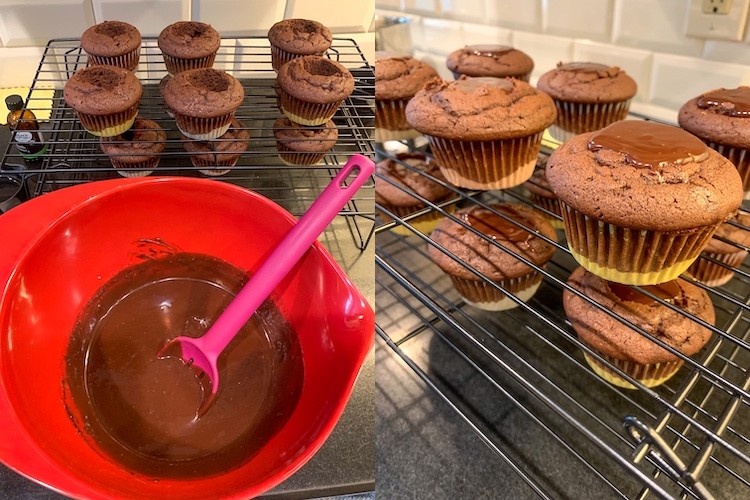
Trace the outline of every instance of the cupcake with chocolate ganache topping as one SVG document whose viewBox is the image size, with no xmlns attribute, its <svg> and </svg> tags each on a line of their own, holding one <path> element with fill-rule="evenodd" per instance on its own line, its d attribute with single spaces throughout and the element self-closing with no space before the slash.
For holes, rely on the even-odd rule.
<svg viewBox="0 0 750 500">
<path fill-rule="evenodd" d="M 158 38 L 158 45 L 162 53 L 167 71 L 173 75 L 189 69 L 206 68 L 212 67 L 221 42 L 221 38 L 218 32 L 208 24 L 195 21 L 180 21 L 172 24 L 163 29 Z"/>
<path fill-rule="evenodd" d="M 444 217 L 430 235 L 430 239 L 447 250 L 451 255 L 446 254 L 433 244 L 428 247 L 428 254 L 432 261 L 448 275 L 457 291 L 470 305 L 485 310 L 498 311 L 514 308 L 518 305 L 504 293 L 483 280 L 467 267 L 472 268 L 522 301 L 527 301 L 535 294 L 542 280 L 542 275 L 534 268 L 519 260 L 518 254 L 538 267 L 545 268 L 555 251 L 555 246 L 536 235 L 542 235 L 551 240 L 556 240 L 556 232 L 538 211 L 518 204 L 501 203 L 491 205 L 492 210 L 477 206 L 457 210 L 455 215 L 462 223 Z M 472 228 L 486 236 L 481 238 L 466 227 Z M 460 258 L 462 263 L 457 262 L 450 255 Z"/>
<path fill-rule="evenodd" d="M 316 56 L 304 56 L 285 63 L 279 70 L 277 78 L 278 92 L 282 112 L 291 120 L 302 125 L 315 126 L 321 125 L 332 119 L 342 102 L 351 95 L 354 89 L 354 79 L 350 71 L 341 64 L 327 58 Z"/>
<path fill-rule="evenodd" d="M 323 56 L 332 44 L 332 35 L 330 29 L 317 21 L 304 19 L 285 19 L 274 24 L 269 31 L 267 36 L 271 47 L 272 66 L 275 71 L 279 70 L 282 65 L 292 59 L 307 55 Z"/>
<path fill-rule="evenodd" d="M 636 82 L 621 69 L 597 63 L 585 62 L 558 63 L 557 68 L 542 75 L 536 85 L 538 89 L 550 95 L 554 100 L 558 113 L 556 121 L 549 129 L 552 137 L 562 142 L 575 135 L 600 129 L 612 123 L 626 118 L 631 100 L 637 92 Z"/>
<path fill-rule="evenodd" d="M 566 289 L 563 292 L 563 304 L 565 312 L 579 339 L 603 358 L 604 362 L 584 351 L 584 357 L 595 373 L 610 383 L 623 388 L 636 389 L 634 385 L 611 368 L 612 365 L 649 388 L 662 384 L 675 374 L 684 363 L 683 359 L 655 343 L 650 337 L 657 338 L 686 356 L 691 356 L 700 351 L 711 338 L 711 330 L 697 323 L 692 317 L 697 317 L 710 324 L 715 322 L 715 311 L 708 294 L 703 290 L 681 279 L 669 281 L 658 285 L 641 287 L 645 291 L 685 312 L 677 311 L 629 286 L 607 281 L 579 267 L 570 276 L 567 282 L 572 288 L 601 305 L 606 311 L 602 310 L 577 294 Z M 643 335 L 605 311 L 612 312 L 643 330 L 648 335 Z"/>
<path fill-rule="evenodd" d="M 97 65 L 81 69 L 75 72 L 66 83 L 63 90 L 64 101 L 75 111 L 82 126 L 91 134 L 101 137 L 116 136 L 128 130 L 135 120 L 143 90 L 141 83 L 131 71 L 119 67 L 106 65 Z"/>
<path fill-rule="evenodd" d="M 450 198 L 455 194 L 452 190 L 429 178 L 425 174 L 429 175 L 440 181 L 446 181 L 436 161 L 422 153 L 399 153 L 393 158 L 387 158 L 377 163 L 375 171 L 375 200 L 377 205 L 399 217 L 405 217 L 426 207 L 427 206 L 414 195 L 420 196 L 434 203 L 439 203 Z M 411 226 L 425 234 L 431 232 L 442 217 L 439 211 L 431 211 L 426 214 L 408 221 Z M 391 230 L 398 234 L 409 235 L 413 233 L 402 225 L 397 225 Z M 386 222 L 390 222 L 391 218 L 379 210 L 379 216 Z M 453 204 L 443 209 L 452 212 Z"/>
<path fill-rule="evenodd" d="M 437 71 L 427 64 L 408 56 L 385 52 L 377 52 L 375 67 L 375 94 L 376 116 L 375 139 L 378 143 L 390 140 L 403 140 L 417 137 L 421 134 L 412 128 L 406 120 L 405 112 L 406 106 L 410 99 L 423 87 L 425 83 L 438 76 Z"/>
<path fill-rule="evenodd" d="M 238 80 L 224 71 L 208 68 L 202 68 L 183 71 L 175 75 L 166 82 L 163 92 L 164 101 L 168 109 L 172 110 L 177 127 L 187 137 L 204 141 L 218 138 L 229 129 L 235 112 L 244 100 L 244 89 Z"/>
<path fill-rule="evenodd" d="M 707 92 L 686 102 L 680 109 L 678 115 L 678 122 L 681 127 L 702 139 L 710 147 L 729 159 L 734 164 L 743 180 L 744 199 L 750 199 L 750 86 L 741 86 L 733 89 L 718 89 Z"/>
<path fill-rule="evenodd" d="M 499 78 L 512 77 L 528 82 L 534 66 L 533 59 L 523 52 L 510 46 L 485 44 L 483 45 L 468 45 L 449 54 L 446 61 L 446 66 L 453 74 L 456 79 L 463 75 L 474 77 L 495 77 Z"/>
<path fill-rule="evenodd" d="M 561 203 L 569 249 L 575 259 L 588 270 L 608 280 L 627 284 L 648 285 L 670 281 L 686 270 L 709 241 L 717 227 L 735 214 L 742 200 L 742 184 L 735 168 L 728 160 L 708 147 L 699 139 L 679 128 L 652 122 L 626 120 L 617 122 L 599 131 L 576 136 L 560 146 L 548 159 L 546 171 L 547 180 Z"/>
<path fill-rule="evenodd" d="M 407 122 L 415 129 L 425 135 L 446 179 L 455 186 L 471 189 L 505 189 L 521 184 L 533 175 L 544 130 L 555 121 L 556 110 L 551 98 L 525 82 L 516 79 L 483 77 L 472 78 L 463 77 L 450 83 L 436 78 L 428 83 L 409 102 L 406 109 Z"/>
<path fill-rule="evenodd" d="M 88 65 L 110 65 L 124 68 L 133 71 L 138 67 L 142 37 L 138 29 L 130 24 L 119 21 L 105 21 L 88 28 L 81 36 L 81 48 L 88 56 Z"/>
</svg>

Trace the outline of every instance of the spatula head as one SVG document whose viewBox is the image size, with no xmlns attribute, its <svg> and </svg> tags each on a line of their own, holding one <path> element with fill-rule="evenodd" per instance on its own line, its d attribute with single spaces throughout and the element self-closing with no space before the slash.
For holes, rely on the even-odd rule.
<svg viewBox="0 0 750 500">
<path fill-rule="evenodd" d="M 210 409 L 218 393 L 219 377 L 216 360 L 205 354 L 201 348 L 199 339 L 185 336 L 180 336 L 168 341 L 156 355 L 160 358 L 177 358 L 193 371 L 202 391 L 201 405 L 196 410 L 196 419 L 201 417 Z"/>
</svg>

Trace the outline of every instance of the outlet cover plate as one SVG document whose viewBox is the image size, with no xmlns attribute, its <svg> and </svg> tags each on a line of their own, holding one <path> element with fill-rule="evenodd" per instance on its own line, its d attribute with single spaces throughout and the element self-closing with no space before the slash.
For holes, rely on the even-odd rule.
<svg viewBox="0 0 750 500">
<path fill-rule="evenodd" d="M 750 5 L 750 0 L 691 0 L 686 31 L 687 36 L 711 39 L 739 41 L 743 39 L 747 22 L 748 12 Z M 705 4 L 711 4 L 718 9 L 715 14 L 712 7 L 709 13 L 704 11 Z"/>
</svg>

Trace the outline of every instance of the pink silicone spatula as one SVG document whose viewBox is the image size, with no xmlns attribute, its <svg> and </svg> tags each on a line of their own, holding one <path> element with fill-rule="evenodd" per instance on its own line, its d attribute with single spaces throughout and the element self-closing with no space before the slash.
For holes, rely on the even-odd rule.
<svg viewBox="0 0 750 500">
<path fill-rule="evenodd" d="M 204 335 L 198 338 L 179 336 L 170 340 L 158 353 L 158 357 L 167 357 L 174 352 L 203 379 L 204 394 L 197 416 L 203 415 L 211 405 L 218 391 L 220 378 L 217 368 L 217 361 L 220 354 L 275 288 L 301 258 L 338 213 L 372 174 L 374 170 L 374 162 L 361 155 L 353 155 L 336 176 L 261 265 Z"/>
</svg>

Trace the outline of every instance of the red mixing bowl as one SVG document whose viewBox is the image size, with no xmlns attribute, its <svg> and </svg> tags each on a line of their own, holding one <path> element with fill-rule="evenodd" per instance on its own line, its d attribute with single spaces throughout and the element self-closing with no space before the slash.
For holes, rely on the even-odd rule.
<svg viewBox="0 0 750 500">
<path fill-rule="evenodd" d="M 21 474 L 69 496 L 91 498 L 247 498 L 261 494 L 290 476 L 314 455 L 332 431 L 347 402 L 363 362 L 374 341 L 374 315 L 372 309 L 323 247 L 316 243 L 272 295 L 278 307 L 299 336 L 304 362 L 304 383 L 300 399 L 287 424 L 241 467 L 214 476 L 189 480 L 154 479 L 135 475 L 93 449 L 78 432 L 63 404 L 62 388 L 68 339 L 79 311 L 104 282 L 137 260 L 138 240 L 157 238 L 184 251 L 211 255 L 251 272 L 295 222 L 294 217 L 268 199 L 237 186 L 212 180 L 163 177 L 102 181 L 67 188 L 32 199 L 0 217 L 0 231 L 4 241 L 0 249 L 0 383 L 0 461 Z"/>
</svg>

